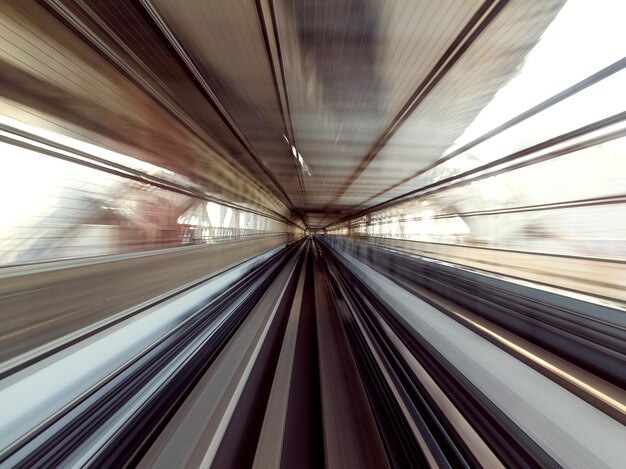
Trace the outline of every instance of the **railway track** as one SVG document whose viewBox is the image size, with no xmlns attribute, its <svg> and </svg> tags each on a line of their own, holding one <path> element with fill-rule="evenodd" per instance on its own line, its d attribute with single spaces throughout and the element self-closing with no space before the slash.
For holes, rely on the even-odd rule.
<svg viewBox="0 0 626 469">
<path fill-rule="evenodd" d="M 556 305 L 543 296 L 540 307 L 531 308 L 522 288 L 480 278 L 387 250 L 348 249 L 324 240 L 305 238 L 275 253 L 197 305 L 142 339 L 130 330 L 147 330 L 165 304 L 159 304 L 153 312 L 126 319 L 65 348 L 5 376 L 0 383 L 0 400 L 5 420 L 0 458 L 1 467 L 288 467 L 376 468 L 399 467 L 554 467 L 577 465 L 617 467 L 622 458 L 621 444 L 626 436 L 620 353 L 624 344 L 619 324 L 607 323 L 611 310 L 581 311 L 581 304 Z M 73 394 L 57 400 L 47 395 L 45 376 L 66 381 Z M 124 338 L 137 344 L 122 351 L 107 350 Z M 532 334 L 523 334 L 523 320 L 534 328 Z M 577 339 L 605 347 L 579 347 Z M 606 366 L 609 354 L 616 356 L 614 367 Z M 94 363 L 92 367 L 71 366 L 79 361 Z M 587 429 L 571 424 L 583 420 Z M 83 387 L 70 385 L 82 379 Z"/>
</svg>

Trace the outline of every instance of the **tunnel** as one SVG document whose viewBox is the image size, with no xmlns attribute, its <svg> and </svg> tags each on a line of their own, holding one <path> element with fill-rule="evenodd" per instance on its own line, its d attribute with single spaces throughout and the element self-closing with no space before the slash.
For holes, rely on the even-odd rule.
<svg viewBox="0 0 626 469">
<path fill-rule="evenodd" d="M 626 468 L 626 27 L 626 3 L 615 0 L 0 0 L 0 468 L 253 468 L 257 469 L 514 468 Z"/>
</svg>

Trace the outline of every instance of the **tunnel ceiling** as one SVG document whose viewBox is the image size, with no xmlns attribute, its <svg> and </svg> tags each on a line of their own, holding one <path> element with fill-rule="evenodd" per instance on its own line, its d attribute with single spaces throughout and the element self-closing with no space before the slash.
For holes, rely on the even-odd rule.
<svg viewBox="0 0 626 469">
<path fill-rule="evenodd" d="M 496 93 L 512 77 L 564 2 L 557 0 L 477 1 L 353 0 L 297 1 L 290 0 L 202 1 L 142 0 L 135 1 L 49 0 L 12 7 L 66 46 L 69 34 L 78 35 L 91 52 L 73 50 L 78 59 L 66 67 L 81 68 L 86 63 L 119 85 L 123 93 L 97 105 L 137 132 L 119 132 L 120 127 L 75 111 L 94 97 L 88 93 L 64 90 L 72 95 L 59 97 L 65 105 L 59 117 L 136 149 L 135 155 L 192 177 L 207 190 L 238 201 L 253 200 L 286 218 L 302 217 L 313 230 L 414 189 L 413 178 L 443 155 Z M 139 87 L 149 105 L 132 108 L 126 96 Z M 236 190 L 227 177 L 234 172 L 243 173 L 245 190 Z M 23 102 L 29 93 L 16 89 L 10 99 Z M 64 29 L 52 24 L 51 14 Z M 17 64 L 15 74 L 26 73 Z M 41 82 L 30 87 L 41 89 Z"/>
</svg>

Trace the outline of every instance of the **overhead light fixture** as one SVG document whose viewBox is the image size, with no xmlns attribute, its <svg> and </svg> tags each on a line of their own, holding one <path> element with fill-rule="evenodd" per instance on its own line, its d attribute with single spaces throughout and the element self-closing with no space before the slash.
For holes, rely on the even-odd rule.
<svg viewBox="0 0 626 469">
<path fill-rule="evenodd" d="M 307 175 L 311 176 L 311 174 L 308 165 L 305 163 L 304 159 L 300 153 L 296 148 L 295 145 L 291 144 L 288 139 L 283 133 L 282 135 L 283 137 L 287 143 L 291 148 L 292 153 L 294 157 L 299 163 L 303 170 Z"/>
</svg>

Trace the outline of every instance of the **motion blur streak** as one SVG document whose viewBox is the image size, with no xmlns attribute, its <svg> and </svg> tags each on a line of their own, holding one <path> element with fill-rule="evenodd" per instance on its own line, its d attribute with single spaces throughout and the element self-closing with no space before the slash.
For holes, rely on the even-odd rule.
<svg viewBox="0 0 626 469">
<path fill-rule="evenodd" d="M 496 339 L 517 352 L 536 362 L 538 364 L 557 374 L 561 377 L 571 382 L 585 391 L 597 397 L 623 414 L 626 414 L 626 405 L 603 393 L 599 390 L 554 365 L 509 341 L 490 330 L 472 321 L 471 323 Z"/>
<path fill-rule="evenodd" d="M 200 0 L 0 0 L 0 468 L 94 467 L 333 468 L 623 468 L 626 437 L 626 92 L 626 3 L 615 0 Z"/>
</svg>

